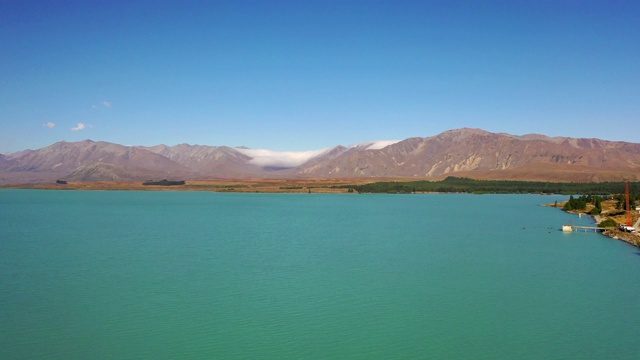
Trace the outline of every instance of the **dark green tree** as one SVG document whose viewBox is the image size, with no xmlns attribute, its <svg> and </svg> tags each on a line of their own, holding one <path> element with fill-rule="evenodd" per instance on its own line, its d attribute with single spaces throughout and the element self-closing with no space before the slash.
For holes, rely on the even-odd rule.
<svg viewBox="0 0 640 360">
<path fill-rule="evenodd" d="M 564 204 L 563 209 L 563 210 L 568 211 L 574 210 L 575 199 L 574 199 L 573 195 L 571 195 L 568 201 Z"/>
</svg>

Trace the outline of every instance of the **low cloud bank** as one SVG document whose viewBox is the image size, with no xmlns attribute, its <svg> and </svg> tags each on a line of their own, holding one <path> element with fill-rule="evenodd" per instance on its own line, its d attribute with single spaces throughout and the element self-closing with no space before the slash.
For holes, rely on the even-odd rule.
<svg viewBox="0 0 640 360">
<path fill-rule="evenodd" d="M 250 149 L 236 148 L 237 151 L 252 158 L 248 163 L 264 167 L 277 167 L 290 168 L 299 166 L 315 157 L 323 154 L 330 150 L 331 148 L 316 150 L 295 152 L 287 151 L 275 151 L 263 149 Z"/>
<path fill-rule="evenodd" d="M 299 166 L 312 159 L 327 153 L 333 149 L 333 147 L 318 150 L 302 151 L 295 152 L 293 151 L 275 151 L 263 149 L 234 148 L 239 152 L 252 158 L 248 163 L 264 167 L 270 167 L 291 168 Z M 384 140 L 378 141 L 365 142 L 351 145 L 349 148 L 358 148 L 366 150 L 378 150 L 390 145 L 395 144 L 401 140 Z"/>
</svg>

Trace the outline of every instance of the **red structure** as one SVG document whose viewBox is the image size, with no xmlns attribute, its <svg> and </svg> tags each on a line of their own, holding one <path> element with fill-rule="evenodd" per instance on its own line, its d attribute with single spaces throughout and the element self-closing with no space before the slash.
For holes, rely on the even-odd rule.
<svg viewBox="0 0 640 360">
<path fill-rule="evenodd" d="M 629 182 L 627 179 L 626 184 L 626 205 L 627 219 L 627 223 L 626 225 L 630 227 L 632 226 L 632 223 L 630 209 L 630 195 L 629 186 Z"/>
</svg>

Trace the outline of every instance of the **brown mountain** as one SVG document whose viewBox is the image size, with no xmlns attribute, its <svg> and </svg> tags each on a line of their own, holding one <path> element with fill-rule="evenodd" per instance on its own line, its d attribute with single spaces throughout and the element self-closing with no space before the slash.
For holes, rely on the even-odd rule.
<svg viewBox="0 0 640 360">
<path fill-rule="evenodd" d="M 0 167 L 0 178 L 16 181 L 32 182 L 53 181 L 59 178 L 88 181 L 95 180 L 142 180 L 151 178 L 181 176 L 185 174 L 191 175 L 191 171 L 184 166 L 170 160 L 165 157 L 146 150 L 105 142 L 96 142 L 89 140 L 78 142 L 59 142 L 47 147 L 33 151 L 25 151 L 15 156 L 11 156 L 9 162 Z"/>
<path fill-rule="evenodd" d="M 138 148 L 147 150 L 167 158 L 188 168 L 196 174 L 199 179 L 260 176 L 263 171 L 260 167 L 254 166 L 248 163 L 251 158 L 242 154 L 231 147 L 223 146 L 208 146 L 198 145 L 180 144 L 175 146 L 158 145 L 151 147 L 138 147 Z"/>
<path fill-rule="evenodd" d="M 640 179 L 640 144 L 592 139 L 581 139 L 535 135 L 518 136 L 492 133 L 477 129 L 457 129 L 426 138 L 410 138 L 378 150 L 347 150 L 338 157 L 309 166 L 303 165 L 299 170 L 300 175 L 323 177 L 384 177 L 439 178 L 453 174 L 485 179 L 513 179 L 571 181 L 600 181 L 628 179 Z"/>
<path fill-rule="evenodd" d="M 367 145 L 347 147 L 339 146 L 316 152 L 299 166 L 284 166 L 262 159 L 252 159 L 258 153 L 239 148 L 183 144 L 174 146 L 130 147 L 104 142 L 84 141 L 72 143 L 60 142 L 38 150 L 28 150 L 0 157 L 0 183 L 49 182 L 57 179 L 74 180 L 142 180 L 167 178 L 177 180 L 224 178 L 268 177 L 275 178 L 305 177 L 326 178 L 397 178 L 438 179 L 451 175 L 485 179 L 537 180 L 550 181 L 599 181 L 640 180 L 640 144 L 592 139 L 580 139 L 564 137 L 550 137 L 535 134 L 518 136 L 501 133 L 492 133 L 476 129 L 457 129 L 426 138 L 410 138 L 381 148 Z M 280 159 L 281 164 L 291 164 Z"/>
</svg>

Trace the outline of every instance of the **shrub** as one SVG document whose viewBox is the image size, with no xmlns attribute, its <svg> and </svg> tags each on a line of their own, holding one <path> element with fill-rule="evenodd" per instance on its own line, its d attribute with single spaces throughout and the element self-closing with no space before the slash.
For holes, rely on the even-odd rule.
<svg viewBox="0 0 640 360">
<path fill-rule="evenodd" d="M 617 223 L 614 220 L 610 219 L 606 219 L 598 224 L 598 227 L 604 228 L 607 227 L 616 227 Z"/>
</svg>

